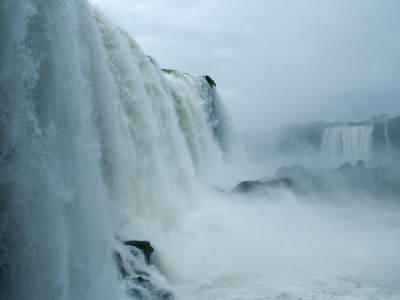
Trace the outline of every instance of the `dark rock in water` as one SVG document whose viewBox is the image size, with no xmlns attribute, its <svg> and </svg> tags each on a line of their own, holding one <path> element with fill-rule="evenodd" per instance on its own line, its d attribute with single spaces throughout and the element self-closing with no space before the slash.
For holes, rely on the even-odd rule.
<svg viewBox="0 0 400 300">
<path fill-rule="evenodd" d="M 138 277 L 132 279 L 132 282 L 137 286 L 141 288 L 141 289 L 133 287 L 128 290 L 128 294 L 129 294 L 134 297 L 140 299 L 153 299 L 167 300 L 171 300 L 175 299 L 171 291 L 168 291 L 161 288 L 157 288 L 151 281 L 150 278 L 143 278 L 142 276 L 138 276 Z"/>
<path fill-rule="evenodd" d="M 374 162 L 374 164 L 380 164 L 384 162 L 385 161 L 384 157 L 387 151 L 386 146 L 387 139 L 386 135 L 387 123 L 375 123 L 373 127 L 372 134 L 371 152 L 370 161 Z"/>
<path fill-rule="evenodd" d="M 242 181 L 244 182 L 240 182 L 231 192 L 232 193 L 246 192 L 250 192 L 258 188 L 261 182 L 259 181 Z"/>
<path fill-rule="evenodd" d="M 137 283 L 138 282 L 141 283 L 144 282 L 149 282 L 149 279 L 146 279 L 141 276 L 139 276 L 135 279 Z"/>
<path fill-rule="evenodd" d="M 119 253 L 115 251 L 114 256 L 115 262 L 120 275 L 120 279 L 126 283 L 126 293 L 134 299 L 143 299 L 148 300 L 152 299 L 167 300 L 173 300 L 174 297 L 172 292 L 160 287 L 161 285 L 157 280 L 151 277 L 152 269 L 145 265 L 150 263 L 151 255 L 154 251 L 154 249 L 148 241 L 141 241 L 133 240 L 129 241 L 125 241 L 124 245 L 130 250 Z M 142 264 L 144 260 L 140 261 L 142 257 L 139 255 L 139 251 L 143 253 L 146 264 Z M 139 270 L 138 267 L 142 269 L 148 268 L 148 272 Z"/>
<path fill-rule="evenodd" d="M 137 248 L 142 251 L 145 257 L 146 263 L 149 264 L 151 263 L 151 255 L 154 251 L 154 249 L 148 241 L 143 241 L 133 240 L 131 241 L 125 241 L 124 244 L 130 246 Z"/>
<path fill-rule="evenodd" d="M 232 193 L 247 193 L 259 191 L 265 191 L 266 188 L 278 189 L 281 188 L 288 188 L 292 185 L 292 181 L 288 178 L 280 178 L 274 180 L 263 182 L 265 181 L 244 181 L 238 184 L 231 192 Z"/>
<path fill-rule="evenodd" d="M 159 298 L 157 299 L 166 300 L 174 300 L 174 296 L 173 296 L 172 292 L 163 290 L 160 290 L 155 293 L 155 295 Z"/>
<path fill-rule="evenodd" d="M 135 299 L 143 299 L 142 294 L 140 290 L 136 288 L 130 288 L 129 290 L 128 288 L 127 294 Z"/>
<path fill-rule="evenodd" d="M 156 290 L 152 284 L 151 285 L 150 279 L 146 278 L 141 277 L 143 276 L 139 276 L 137 277 L 132 279 L 133 282 L 138 285 L 144 288 L 153 293 L 154 293 L 155 289 Z"/>
<path fill-rule="evenodd" d="M 118 269 L 120 275 L 124 278 L 128 276 L 129 276 L 129 272 L 127 270 L 124 265 L 123 260 L 120 254 L 121 253 L 115 252 L 114 254 L 114 258 L 117 265 L 117 269 Z"/>
<path fill-rule="evenodd" d="M 391 148 L 398 153 L 398 151 L 400 148 L 400 117 L 396 117 L 389 120 L 387 126 L 388 140 L 389 138 Z"/>
<path fill-rule="evenodd" d="M 150 274 L 144 271 L 140 270 L 137 270 L 136 268 L 135 273 L 136 274 L 142 276 L 150 277 Z"/>
<path fill-rule="evenodd" d="M 361 169 L 365 169 L 365 162 L 361 160 L 358 160 L 355 165 L 355 168 Z"/>
<path fill-rule="evenodd" d="M 354 170 L 354 169 L 353 165 L 348 162 L 344 163 L 343 165 L 339 166 L 338 170 L 342 172 L 350 172 Z"/>
</svg>

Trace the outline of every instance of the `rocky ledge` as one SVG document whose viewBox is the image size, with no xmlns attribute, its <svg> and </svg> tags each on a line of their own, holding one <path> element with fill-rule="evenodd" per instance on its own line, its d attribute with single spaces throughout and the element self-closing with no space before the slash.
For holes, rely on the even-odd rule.
<svg viewBox="0 0 400 300">
<path fill-rule="evenodd" d="M 157 279 L 153 278 L 150 274 L 155 272 L 156 269 L 152 262 L 151 256 L 155 250 L 148 241 L 131 240 L 123 242 L 125 248 L 118 252 L 113 253 L 120 277 L 126 284 L 126 292 L 131 298 L 136 299 L 151 300 L 149 299 L 174 300 L 173 293 L 165 288 Z"/>
<path fill-rule="evenodd" d="M 289 188 L 292 184 L 292 180 L 288 178 L 278 178 L 280 179 L 276 179 L 268 181 L 244 181 L 239 183 L 231 192 L 232 193 L 268 193 L 268 190 L 273 189 Z"/>
</svg>

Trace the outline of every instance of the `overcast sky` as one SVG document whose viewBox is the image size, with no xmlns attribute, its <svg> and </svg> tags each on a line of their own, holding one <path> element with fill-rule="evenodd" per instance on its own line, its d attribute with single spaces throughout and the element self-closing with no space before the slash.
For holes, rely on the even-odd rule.
<svg viewBox="0 0 400 300">
<path fill-rule="evenodd" d="M 156 58 L 161 67 L 199 75 L 210 75 L 214 80 L 238 130 L 249 127 L 269 127 L 291 123 L 298 123 L 317 120 L 346 121 L 369 120 L 371 116 L 386 112 L 391 117 L 400 116 L 400 0 L 242 0 L 90 0 L 118 25 L 126 30 L 140 45 L 145 53 Z"/>
</svg>

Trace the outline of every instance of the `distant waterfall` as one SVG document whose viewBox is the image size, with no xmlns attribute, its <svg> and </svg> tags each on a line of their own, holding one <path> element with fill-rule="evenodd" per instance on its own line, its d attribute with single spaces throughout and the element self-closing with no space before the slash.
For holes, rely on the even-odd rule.
<svg viewBox="0 0 400 300">
<path fill-rule="evenodd" d="M 321 145 L 321 160 L 340 162 L 339 163 L 349 162 L 354 164 L 358 160 L 363 160 L 367 162 L 369 159 L 372 141 L 372 133 L 373 127 L 372 125 L 362 126 L 343 126 L 325 129 Z"/>
<path fill-rule="evenodd" d="M 145 55 L 137 44 L 127 33 L 106 21 L 83 0 L 17 0 L 3 0 L 0 5 L 0 192 L 0 299 L 38 299 L 42 300 L 67 299 L 126 299 L 125 291 L 121 287 L 112 253 L 120 246 L 118 239 L 148 238 L 149 226 L 171 229 L 179 222 L 187 207 L 195 205 L 201 186 L 197 179 L 211 178 L 215 170 L 224 167 L 224 158 L 230 150 L 225 141 L 237 137 L 225 111 L 219 110 L 210 124 L 210 101 L 217 101 L 214 90 L 202 76 L 193 76 L 174 73 L 175 78 L 159 69 L 155 61 Z M 218 132 L 215 139 L 215 128 L 229 128 Z M 241 145 L 237 139 L 237 152 Z M 157 272 L 150 268 L 147 272 Z"/>
<path fill-rule="evenodd" d="M 384 129 L 385 145 L 385 149 L 387 154 L 391 153 L 390 152 L 390 142 L 388 132 L 388 124 L 385 124 Z"/>
</svg>

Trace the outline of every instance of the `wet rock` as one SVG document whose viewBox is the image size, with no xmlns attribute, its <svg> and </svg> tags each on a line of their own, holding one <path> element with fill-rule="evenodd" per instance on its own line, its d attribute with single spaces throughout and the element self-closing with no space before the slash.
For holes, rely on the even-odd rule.
<svg viewBox="0 0 400 300">
<path fill-rule="evenodd" d="M 127 294 L 133 298 L 136 299 L 143 299 L 142 294 L 140 290 L 136 288 L 130 288 L 129 290 L 128 288 Z"/>
<path fill-rule="evenodd" d="M 132 299 L 154 300 L 173 300 L 174 297 L 172 292 L 163 288 L 164 284 L 159 282 L 159 281 L 151 276 L 154 267 L 147 266 L 151 261 L 151 255 L 154 251 L 154 249 L 148 241 L 131 240 L 123 242 L 129 251 L 123 253 L 114 252 L 114 259 L 120 275 L 120 279 L 126 283 L 126 292 Z M 143 264 L 143 257 L 146 263 L 147 264 Z M 142 252 L 143 256 L 138 254 Z M 145 269 L 147 271 L 139 270 L 141 269 Z"/>
<path fill-rule="evenodd" d="M 157 299 L 166 300 L 174 300 L 174 296 L 173 296 L 172 292 L 164 290 L 159 290 L 155 295 L 159 298 Z"/>
<path fill-rule="evenodd" d="M 362 160 L 358 160 L 355 164 L 355 169 L 359 170 L 363 170 L 366 171 L 365 164 L 366 163 Z"/>
<path fill-rule="evenodd" d="M 216 86 L 216 85 L 213 79 L 207 75 L 204 76 L 204 77 L 211 87 Z"/>
<path fill-rule="evenodd" d="M 245 193 L 258 192 L 262 192 L 267 191 L 265 190 L 269 188 L 271 189 L 288 188 L 292 185 L 292 181 L 288 178 L 281 178 L 277 179 L 268 181 L 244 181 L 239 183 L 231 192 L 232 193 Z"/>
<path fill-rule="evenodd" d="M 353 165 L 348 162 L 345 163 L 338 167 L 338 170 L 342 172 L 350 172 L 354 171 L 354 169 Z"/>
<path fill-rule="evenodd" d="M 121 253 L 115 252 L 114 255 L 114 259 L 116 263 L 118 271 L 122 278 L 129 276 L 129 272 L 127 270 L 124 265 L 123 260 L 120 254 Z"/>
<path fill-rule="evenodd" d="M 130 240 L 132 241 L 125 241 L 124 243 L 125 245 L 134 247 L 142 251 L 143 253 L 147 264 L 150 264 L 151 262 L 151 255 L 154 251 L 154 249 L 151 245 L 150 242 L 146 241 Z"/>
</svg>

